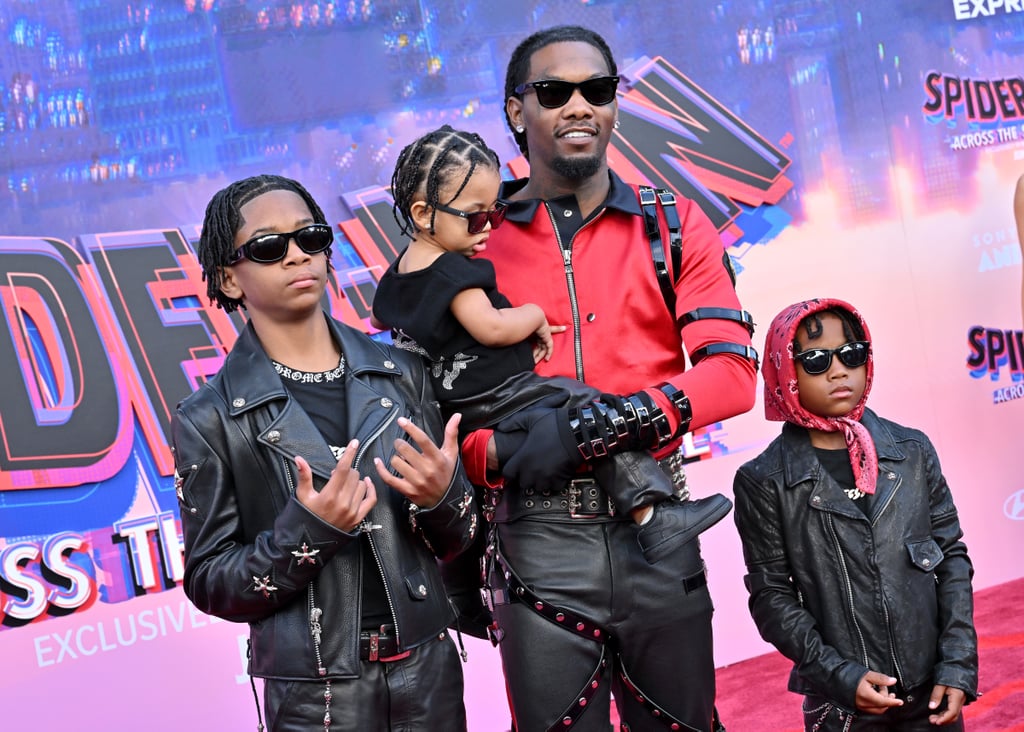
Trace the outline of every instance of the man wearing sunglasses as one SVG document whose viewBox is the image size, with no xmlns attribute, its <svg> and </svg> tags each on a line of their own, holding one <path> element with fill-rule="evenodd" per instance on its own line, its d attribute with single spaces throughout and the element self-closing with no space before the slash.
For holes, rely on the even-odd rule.
<svg viewBox="0 0 1024 732">
<path fill-rule="evenodd" d="M 698 540 L 682 541 L 672 512 L 655 505 L 637 531 L 587 471 L 556 487 L 545 483 L 545 476 L 565 474 L 552 445 L 567 427 L 584 453 L 651 450 L 675 484 L 678 500 L 687 496 L 679 446 L 685 432 L 749 410 L 754 402 L 756 354 L 751 346 L 748 315 L 741 310 L 721 240 L 709 220 L 693 202 L 675 197 L 682 239 L 681 266 L 668 265 L 675 280 L 672 311 L 660 286 L 637 186 L 626 184 L 608 168 L 607 149 L 616 131 L 618 76 L 612 53 L 600 35 L 574 25 L 543 30 L 525 39 L 512 54 L 505 79 L 506 120 L 530 166 L 530 177 L 504 184 L 500 197 L 507 205 L 505 224 L 491 234 L 485 256 L 494 263 L 499 287 L 514 302 L 538 302 L 551 324 L 567 326 L 556 338 L 552 358 L 537 365 L 537 374 L 569 376 L 597 388 L 604 395 L 587 407 L 571 411 L 564 426 L 549 411 L 512 432 L 479 430 L 462 443 L 471 478 L 499 495 L 491 539 L 490 590 L 510 702 L 517 730 L 608 730 L 612 691 L 622 724 L 634 732 L 717 729 L 710 598 Z M 665 558 L 649 563 L 642 550 L 652 545 L 671 547 Z M 669 231 L 662 209 L 657 214 L 661 231 Z M 512 453 L 532 459 L 504 462 Z M 687 369 L 684 348 L 694 366 Z"/>
</svg>

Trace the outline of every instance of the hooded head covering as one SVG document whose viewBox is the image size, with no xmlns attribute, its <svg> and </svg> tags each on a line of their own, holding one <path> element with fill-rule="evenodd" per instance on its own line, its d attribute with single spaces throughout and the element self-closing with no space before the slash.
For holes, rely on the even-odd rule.
<svg viewBox="0 0 1024 732">
<path fill-rule="evenodd" d="M 870 433 L 860 422 L 873 378 L 873 356 L 869 350 L 866 370 L 864 391 L 859 401 L 849 413 L 841 417 L 823 417 L 811 413 L 800 404 L 794 355 L 794 343 L 800 323 L 808 316 L 830 309 L 846 310 L 863 331 L 863 340 L 870 341 L 870 334 L 866 324 L 859 312 L 849 304 L 837 299 L 823 298 L 805 301 L 789 306 L 776 316 L 770 325 L 766 340 L 763 368 L 765 417 L 769 420 L 789 422 L 798 425 L 827 432 L 842 432 L 846 442 L 857 489 L 865 493 L 874 493 L 878 470 L 876 452 Z"/>
</svg>

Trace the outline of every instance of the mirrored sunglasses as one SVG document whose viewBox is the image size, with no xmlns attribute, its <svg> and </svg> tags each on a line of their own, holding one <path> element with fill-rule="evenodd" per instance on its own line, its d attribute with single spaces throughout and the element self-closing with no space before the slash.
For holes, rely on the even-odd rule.
<svg viewBox="0 0 1024 732">
<path fill-rule="evenodd" d="M 334 235 L 330 226 L 323 224 L 313 224 L 292 232 L 264 234 L 252 238 L 234 251 L 228 261 L 228 265 L 233 265 L 239 262 L 243 257 L 258 263 L 273 263 L 284 259 L 287 253 L 290 241 L 294 239 L 301 250 L 308 254 L 317 254 L 329 248 L 333 241 Z"/>
<path fill-rule="evenodd" d="M 852 341 L 834 349 L 810 349 L 793 355 L 808 375 L 816 375 L 824 373 L 831 367 L 833 355 L 837 355 L 842 364 L 849 368 L 856 368 L 864 365 L 867 361 L 870 348 L 868 341 Z"/>
<path fill-rule="evenodd" d="M 480 234 L 484 229 L 489 221 L 492 229 L 496 228 L 503 222 L 505 215 L 506 207 L 501 205 L 496 206 L 493 210 L 474 212 L 467 212 L 437 203 L 434 208 L 439 211 L 451 214 L 466 219 L 469 234 Z"/>
<path fill-rule="evenodd" d="M 546 108 L 559 108 L 567 103 L 576 89 L 579 89 L 584 99 L 591 105 L 602 106 L 609 104 L 615 99 L 617 86 L 619 81 L 619 76 L 605 76 L 592 78 L 578 83 L 560 80 L 542 80 L 521 84 L 514 89 L 515 93 L 521 95 L 530 88 L 534 89 L 539 104 Z"/>
</svg>

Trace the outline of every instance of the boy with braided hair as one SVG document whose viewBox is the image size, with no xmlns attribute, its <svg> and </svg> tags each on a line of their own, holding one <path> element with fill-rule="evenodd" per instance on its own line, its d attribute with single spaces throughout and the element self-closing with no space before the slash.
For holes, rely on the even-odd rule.
<svg viewBox="0 0 1024 732">
<path fill-rule="evenodd" d="M 197 252 L 210 299 L 230 313 L 241 306 L 247 321 L 218 373 L 178 405 L 172 425 L 177 488 L 184 541 L 184 592 L 198 609 L 226 620 L 249 624 L 249 674 L 262 679 L 267 729 L 286 732 L 315 728 L 336 732 L 466 730 L 463 681 L 457 650 L 446 630 L 452 614 L 437 564 L 472 546 L 479 523 L 473 491 L 458 463 L 458 417 L 443 422 L 421 361 L 334 320 L 322 309 L 333 233 L 320 207 L 300 183 L 278 175 L 259 175 L 233 182 L 214 195 L 207 208 Z"/>
</svg>

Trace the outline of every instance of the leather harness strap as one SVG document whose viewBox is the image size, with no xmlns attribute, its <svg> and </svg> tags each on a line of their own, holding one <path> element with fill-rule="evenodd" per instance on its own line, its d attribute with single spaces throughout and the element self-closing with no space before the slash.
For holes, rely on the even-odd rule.
<svg viewBox="0 0 1024 732">
<path fill-rule="evenodd" d="M 600 643 L 601 655 L 596 668 L 584 686 L 576 696 L 576 700 L 566 708 L 559 721 L 549 727 L 547 731 L 570 730 L 578 721 L 597 692 L 608 664 L 606 656 L 609 643 L 614 648 L 613 638 L 609 632 L 597 623 L 576 612 L 545 601 L 519 578 L 497 547 L 492 546 L 493 555 L 501 567 L 508 590 L 506 602 L 520 602 L 550 621 L 588 640 Z M 646 696 L 629 677 L 624 668 L 620 654 L 616 653 L 619 657 L 618 674 L 628 690 L 653 717 L 663 723 L 668 730 L 684 730 L 699 731 L 677 719 Z M 706 571 L 702 569 L 699 575 L 684 579 L 684 587 L 688 593 L 706 585 Z"/>
</svg>

